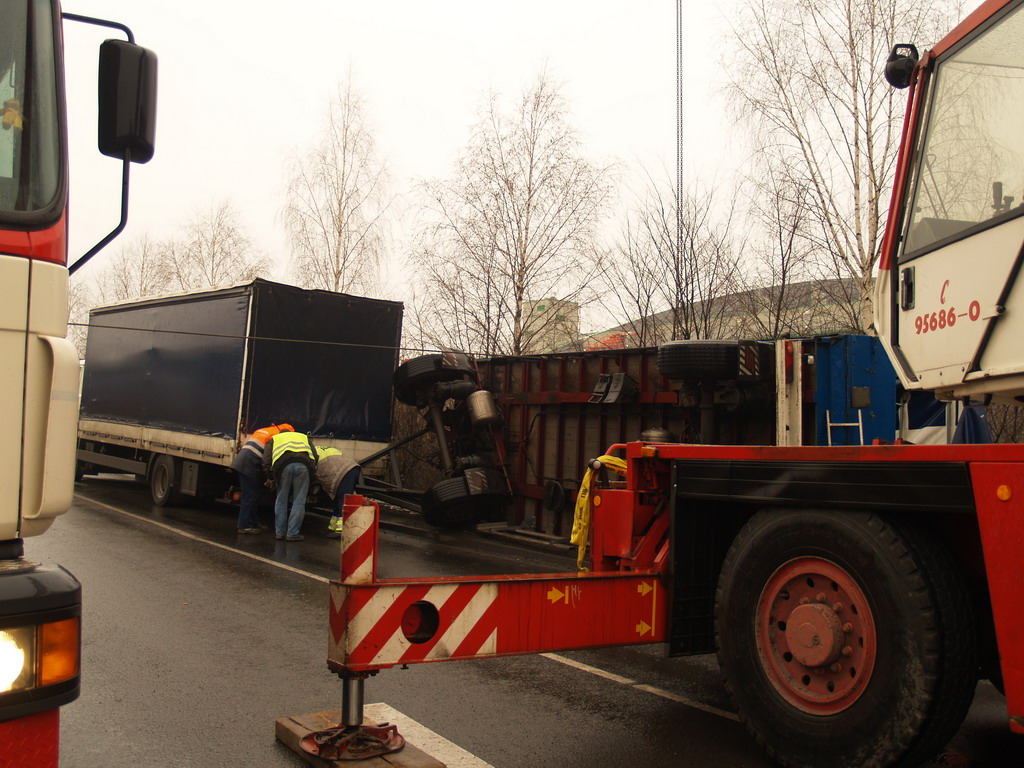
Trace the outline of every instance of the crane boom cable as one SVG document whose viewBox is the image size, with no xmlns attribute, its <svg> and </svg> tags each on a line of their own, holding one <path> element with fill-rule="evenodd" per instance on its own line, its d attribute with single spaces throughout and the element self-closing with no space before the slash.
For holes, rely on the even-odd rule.
<svg viewBox="0 0 1024 768">
<path fill-rule="evenodd" d="M 676 104 L 677 110 L 676 205 L 676 247 L 675 270 L 675 298 L 673 338 L 678 338 L 682 329 L 680 319 L 683 302 L 683 197 L 684 166 L 683 151 L 684 134 L 683 111 L 683 0 L 677 0 L 676 18 L 677 36 Z"/>
</svg>

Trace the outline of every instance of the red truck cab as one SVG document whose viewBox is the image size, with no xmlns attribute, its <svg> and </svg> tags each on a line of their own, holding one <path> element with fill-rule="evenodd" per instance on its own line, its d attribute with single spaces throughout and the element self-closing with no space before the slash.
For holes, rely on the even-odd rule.
<svg viewBox="0 0 1024 768">
<path fill-rule="evenodd" d="M 0 593 L 0 764 L 9 765 L 56 766 L 59 746 L 59 707 L 79 696 L 81 631 L 81 584 L 61 566 L 47 567 L 25 558 L 24 539 L 42 534 L 70 506 L 73 492 L 79 396 L 79 360 L 76 348 L 67 340 L 69 271 L 67 262 L 68 159 L 63 70 L 62 14 L 56 0 L 0 0 L 0 285 L 5 293 L 0 305 Z M 100 151 L 128 162 L 149 160 L 155 111 L 155 57 L 130 43 L 108 40 L 100 49 Z M 125 29 L 119 25 L 78 17 L 80 21 Z"/>
</svg>

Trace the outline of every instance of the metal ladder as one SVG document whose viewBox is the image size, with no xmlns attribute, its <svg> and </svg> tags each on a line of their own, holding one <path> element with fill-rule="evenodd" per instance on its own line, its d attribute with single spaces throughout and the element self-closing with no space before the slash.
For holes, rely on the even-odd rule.
<svg viewBox="0 0 1024 768">
<path fill-rule="evenodd" d="M 864 445 L 864 440 L 862 416 L 862 409 L 857 409 L 857 422 L 831 422 L 830 410 L 826 410 L 826 415 L 828 438 L 828 445 L 832 447 L 832 429 L 835 427 L 857 427 L 859 434 L 859 445 Z"/>
</svg>

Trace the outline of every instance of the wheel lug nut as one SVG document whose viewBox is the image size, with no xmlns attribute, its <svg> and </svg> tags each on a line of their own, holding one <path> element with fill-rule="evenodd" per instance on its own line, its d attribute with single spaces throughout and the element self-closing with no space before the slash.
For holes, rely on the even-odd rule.
<svg viewBox="0 0 1024 768">
<path fill-rule="evenodd" d="M 842 627 L 842 631 L 847 634 L 852 632 L 854 628 L 852 623 L 846 622 Z"/>
<path fill-rule="evenodd" d="M 832 664 L 829 668 L 833 673 L 839 673 L 842 669 L 842 665 L 837 662 Z"/>
<path fill-rule="evenodd" d="M 837 613 L 838 613 L 842 611 L 844 607 L 842 603 L 841 602 L 837 602 L 832 605 L 832 607 L 833 611 Z"/>
<path fill-rule="evenodd" d="M 810 603 L 810 599 L 808 597 L 804 596 L 799 599 L 799 604 L 801 605 L 805 605 Z"/>
<path fill-rule="evenodd" d="M 851 656 L 853 651 L 850 646 L 844 646 L 841 651 L 842 656 L 847 657 Z"/>
<path fill-rule="evenodd" d="M 819 592 L 816 596 L 816 601 L 820 603 L 824 603 L 826 599 L 826 597 L 825 593 L 821 592 Z"/>
</svg>

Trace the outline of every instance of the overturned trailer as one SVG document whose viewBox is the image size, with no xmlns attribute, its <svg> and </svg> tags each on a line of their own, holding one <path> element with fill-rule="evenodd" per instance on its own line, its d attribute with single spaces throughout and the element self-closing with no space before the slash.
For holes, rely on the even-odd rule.
<svg viewBox="0 0 1024 768">
<path fill-rule="evenodd" d="M 671 343 L 660 347 L 476 359 L 456 352 L 423 356 L 404 363 L 395 373 L 395 399 L 418 408 L 424 417 L 421 430 L 405 437 L 405 441 L 430 433 L 436 442 L 442 478 L 427 490 L 420 505 L 429 522 L 441 526 L 498 520 L 545 537 L 566 538 L 571 527 L 572 507 L 588 462 L 612 443 L 640 439 L 688 443 L 754 445 L 859 445 L 897 437 L 899 392 L 896 375 L 878 339 L 859 335 L 830 335 L 776 342 L 730 341 Z M 383 493 L 389 500 L 402 502 L 402 491 L 393 486 Z M 402 485 L 400 474 L 391 486 Z"/>
</svg>

